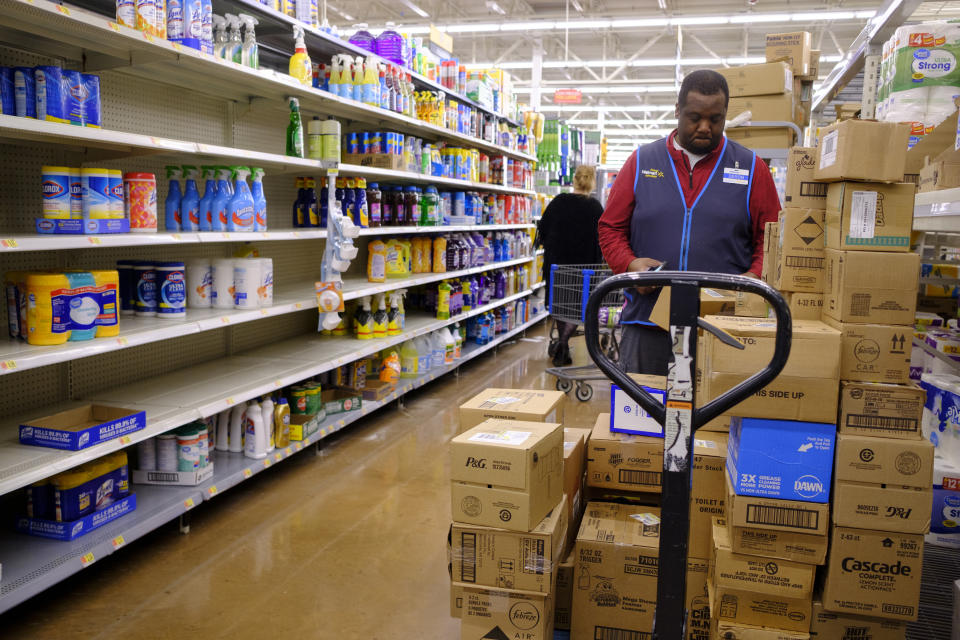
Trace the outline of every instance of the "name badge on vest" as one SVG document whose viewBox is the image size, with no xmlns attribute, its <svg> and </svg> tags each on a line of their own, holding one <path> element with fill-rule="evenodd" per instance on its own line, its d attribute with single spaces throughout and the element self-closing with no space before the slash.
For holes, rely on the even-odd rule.
<svg viewBox="0 0 960 640">
<path fill-rule="evenodd" d="M 749 184 L 749 175 L 750 171 L 747 169 L 733 168 L 724 168 L 723 179 L 723 183 L 729 183 L 743 185 L 745 186 Z"/>
</svg>

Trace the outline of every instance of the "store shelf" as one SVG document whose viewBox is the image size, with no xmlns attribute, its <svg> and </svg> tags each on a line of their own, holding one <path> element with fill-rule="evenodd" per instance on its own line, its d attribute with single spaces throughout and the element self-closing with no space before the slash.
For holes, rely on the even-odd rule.
<svg viewBox="0 0 960 640">
<path fill-rule="evenodd" d="M 518 230 L 535 228 L 535 224 L 529 223 L 512 224 L 472 225 L 420 226 L 389 226 L 366 228 L 360 230 L 360 236 L 399 235 L 434 233 L 465 232 L 477 231 L 481 232 L 511 230 Z"/>
<path fill-rule="evenodd" d="M 339 170 L 341 174 L 370 178 L 375 178 L 382 181 L 389 181 L 423 183 L 427 183 L 439 186 L 448 186 L 480 191 L 532 196 L 537 194 L 532 190 L 493 184 L 476 182 L 433 176 L 412 172 L 377 168 L 357 165 L 341 164 Z"/>
<path fill-rule="evenodd" d="M 915 200 L 913 229 L 918 231 L 941 232 L 960 232 L 960 188 L 955 188 L 916 194 Z"/>
</svg>

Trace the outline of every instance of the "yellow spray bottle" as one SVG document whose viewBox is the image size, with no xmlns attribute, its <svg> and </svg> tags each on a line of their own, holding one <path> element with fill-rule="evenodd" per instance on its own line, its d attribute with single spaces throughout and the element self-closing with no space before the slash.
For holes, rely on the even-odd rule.
<svg viewBox="0 0 960 640">
<path fill-rule="evenodd" d="M 289 75 L 295 78 L 302 84 L 308 86 L 312 85 L 312 63 L 308 54 L 304 40 L 304 33 L 302 27 L 294 25 L 295 51 L 289 62 Z"/>
</svg>

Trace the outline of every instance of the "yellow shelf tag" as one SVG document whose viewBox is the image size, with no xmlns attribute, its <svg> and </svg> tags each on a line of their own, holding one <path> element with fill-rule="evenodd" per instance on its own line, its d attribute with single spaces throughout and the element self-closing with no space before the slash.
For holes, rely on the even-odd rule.
<svg viewBox="0 0 960 640">
<path fill-rule="evenodd" d="M 81 565 L 85 568 L 94 562 L 95 560 L 94 554 L 91 551 L 81 557 Z"/>
<path fill-rule="evenodd" d="M 184 502 L 184 507 L 189 510 L 195 506 L 193 498 L 187 498 Z"/>
<path fill-rule="evenodd" d="M 208 495 L 212 497 L 216 495 L 217 495 L 218 491 L 217 487 L 215 485 L 211 485 L 207 490 Z"/>
<path fill-rule="evenodd" d="M 250 468 L 246 468 L 245 470 L 244 468 L 243 475 L 246 480 L 252 476 L 252 471 Z"/>
<path fill-rule="evenodd" d="M 112 543 L 114 550 L 118 549 L 125 545 L 125 538 L 121 535 L 116 536 L 118 537 L 113 538 Z"/>
</svg>

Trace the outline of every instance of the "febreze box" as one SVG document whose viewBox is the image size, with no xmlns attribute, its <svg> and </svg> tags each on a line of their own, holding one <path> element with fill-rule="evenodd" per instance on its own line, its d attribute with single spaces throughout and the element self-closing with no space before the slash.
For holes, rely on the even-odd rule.
<svg viewBox="0 0 960 640">
<path fill-rule="evenodd" d="M 460 406 L 460 434 L 488 419 L 515 420 L 532 422 L 563 423 L 563 403 L 566 395 L 560 391 L 490 388 L 485 390 Z"/>
<path fill-rule="evenodd" d="M 563 489 L 563 433 L 561 425 L 554 423 L 540 423 L 494 419 L 488 420 L 453 439 L 450 445 L 452 491 L 452 518 L 454 522 L 483 525 L 518 531 L 531 531 L 560 502 Z"/>
<path fill-rule="evenodd" d="M 824 503 L 829 501 L 836 434 L 834 424 L 785 421 L 736 417 L 731 422 L 727 460 L 727 472 L 736 494 Z"/>
<path fill-rule="evenodd" d="M 663 437 L 663 427 L 622 389 L 617 384 L 611 384 L 611 392 L 610 431 L 615 432 L 650 436 Z M 632 378 L 648 393 L 661 403 L 665 405 L 665 391 L 666 379 L 662 376 L 631 374 Z"/>
<path fill-rule="evenodd" d="M 841 332 L 841 379 L 853 381 L 901 383 L 909 383 L 910 364 L 912 352 L 912 337 L 908 327 L 893 325 L 861 324 L 843 323 L 824 316 L 823 321 Z"/>
</svg>

